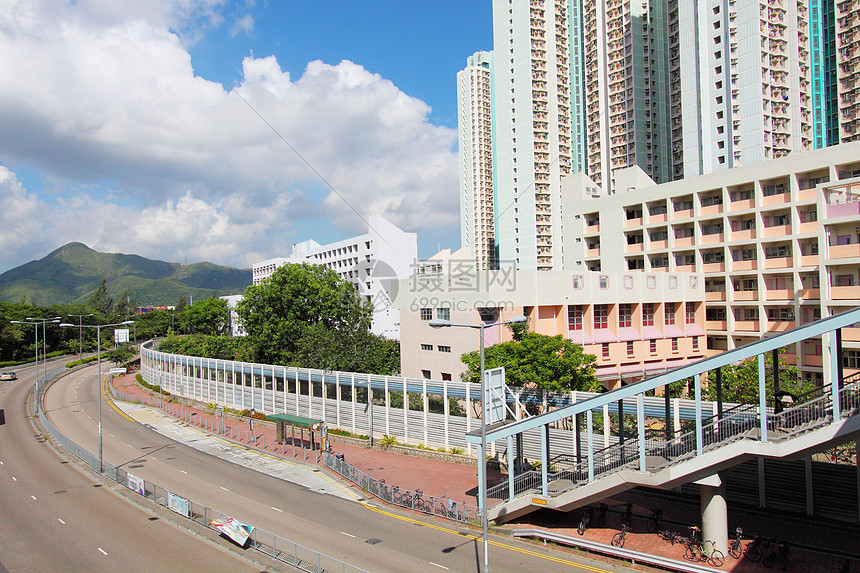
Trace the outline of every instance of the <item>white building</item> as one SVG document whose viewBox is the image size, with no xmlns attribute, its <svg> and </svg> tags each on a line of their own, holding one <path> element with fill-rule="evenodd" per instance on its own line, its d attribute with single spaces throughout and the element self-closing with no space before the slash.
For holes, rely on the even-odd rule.
<svg viewBox="0 0 860 573">
<path fill-rule="evenodd" d="M 373 304 L 374 309 L 372 331 L 376 334 L 393 339 L 400 339 L 400 312 L 391 307 L 392 288 L 396 288 L 398 279 L 412 277 L 417 259 L 417 234 L 403 231 L 380 215 L 371 215 L 368 219 L 368 232 L 362 235 L 324 245 L 311 241 L 295 244 L 290 257 L 270 259 L 256 263 L 252 267 L 253 284 L 258 284 L 274 273 L 275 269 L 284 264 L 299 263 L 309 263 L 323 265 L 334 271 L 343 279 L 353 283 L 360 294 Z"/>
<path fill-rule="evenodd" d="M 231 295 L 219 297 L 226 301 L 230 312 L 230 328 L 231 336 L 235 337 L 247 335 L 239 319 L 236 309 L 237 304 L 243 297 L 243 295 Z"/>
</svg>

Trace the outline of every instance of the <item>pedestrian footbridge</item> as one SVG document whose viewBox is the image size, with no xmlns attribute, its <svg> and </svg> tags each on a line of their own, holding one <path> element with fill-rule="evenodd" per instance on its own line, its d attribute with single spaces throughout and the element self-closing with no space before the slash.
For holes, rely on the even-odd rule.
<svg viewBox="0 0 860 573">
<path fill-rule="evenodd" d="M 860 307 L 720 354 L 682 368 L 534 417 L 486 428 L 486 444 L 506 440 L 509 467 L 521 467 L 515 461 L 524 432 L 540 433 L 541 457 L 539 469 L 517 474 L 512 470 L 503 482 L 488 489 L 488 518 L 503 522 L 542 508 L 569 511 L 637 486 L 669 488 L 692 482 L 701 484 L 704 536 L 724 546 L 727 536 L 725 505 L 721 492 L 720 472 L 755 457 L 797 458 L 860 438 L 860 375 L 844 377 L 841 360 L 836 359 L 842 355 L 841 329 L 860 322 Z M 768 352 L 776 356 L 780 349 L 820 337 L 824 364 L 824 385 L 807 395 L 795 396 L 778 388 L 779 373 L 765 367 Z M 758 401 L 715 413 L 703 411 L 702 376 L 715 370 L 717 385 L 721 385 L 721 367 L 751 358 L 758 359 Z M 692 378 L 695 418 L 685 431 L 673 433 L 667 395 L 663 434 L 657 439 L 645 429 L 645 397 L 670 384 Z M 596 451 L 592 417 L 605 411 L 605 405 L 613 404 L 625 416 L 624 403 L 637 405 L 632 412 L 629 407 L 625 414 L 636 419 L 637 435 L 624 437 L 623 432 L 616 443 Z M 549 428 L 566 419 L 573 423 L 577 454 L 553 454 Z M 477 446 L 481 457 L 481 433 L 473 430 L 466 439 Z M 767 387 L 773 389 L 776 399 L 768 399 Z M 486 480 L 481 475 L 478 487 L 486 487 Z"/>
</svg>

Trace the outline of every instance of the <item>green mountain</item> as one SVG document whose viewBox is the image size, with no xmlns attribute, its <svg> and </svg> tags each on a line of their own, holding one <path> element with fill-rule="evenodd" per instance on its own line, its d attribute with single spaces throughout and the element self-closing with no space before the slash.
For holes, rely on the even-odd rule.
<svg viewBox="0 0 860 573">
<path fill-rule="evenodd" d="M 73 242 L 63 246 L 39 260 L 29 262 L 0 275 L 0 300 L 15 302 L 23 300 L 42 306 L 86 301 L 105 278 L 109 296 L 116 298 L 128 290 L 133 294 L 138 306 L 156 306 L 175 305 L 182 296 L 194 299 L 241 293 L 252 283 L 251 271 L 220 266 L 205 262 L 186 265 L 148 259 L 141 256 L 98 252 L 81 243 Z"/>
</svg>

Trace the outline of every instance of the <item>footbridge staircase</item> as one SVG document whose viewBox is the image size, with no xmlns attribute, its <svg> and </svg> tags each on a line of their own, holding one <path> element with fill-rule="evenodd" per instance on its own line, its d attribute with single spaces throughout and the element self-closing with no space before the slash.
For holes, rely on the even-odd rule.
<svg viewBox="0 0 860 573">
<path fill-rule="evenodd" d="M 698 362 L 538 416 L 486 428 L 486 443 L 507 440 L 508 466 L 512 467 L 519 433 L 540 432 L 541 458 L 539 468 L 516 475 L 512 470 L 504 481 L 486 490 L 489 520 L 506 521 L 542 508 L 569 511 L 637 486 L 669 488 L 692 482 L 702 485 L 703 523 L 711 532 L 710 538 L 725 543 L 725 505 L 717 504 L 716 518 L 707 519 L 705 509 L 720 492 L 720 472 L 757 456 L 789 459 L 808 455 L 860 437 L 860 376 L 843 376 L 842 355 L 842 329 L 860 322 L 860 307 L 720 354 Z M 778 391 L 776 401 L 768 398 L 766 388 L 779 378 L 766 368 L 765 356 L 808 339 L 821 339 L 823 351 L 823 386 L 801 397 Z M 749 358 L 758 360 L 758 401 L 713 413 L 703 411 L 703 375 Z M 670 433 L 669 399 L 666 400 L 665 433 L 656 439 L 645 430 L 645 396 L 672 383 L 692 378 L 696 418 L 685 432 Z M 622 404 L 624 400 L 637 406 L 627 414 L 636 417 L 638 434 L 596 451 L 593 430 L 593 416 L 604 411 L 604 404 Z M 578 455 L 552 454 L 549 427 L 566 418 L 575 423 Z M 480 431 L 469 433 L 467 440 L 475 444 L 482 456 Z M 479 488 L 487 487 L 485 475 L 479 476 Z M 653 407 L 647 415 L 653 420 Z"/>
</svg>

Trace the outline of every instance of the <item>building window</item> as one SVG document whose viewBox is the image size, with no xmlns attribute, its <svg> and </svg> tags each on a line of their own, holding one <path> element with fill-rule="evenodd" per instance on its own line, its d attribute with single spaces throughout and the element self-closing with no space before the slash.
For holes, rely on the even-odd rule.
<svg viewBox="0 0 860 573">
<path fill-rule="evenodd" d="M 568 326 L 569 330 L 582 330 L 582 322 L 583 318 L 582 307 L 581 305 L 569 305 L 568 308 Z"/>
<path fill-rule="evenodd" d="M 433 349 L 433 345 L 431 344 L 421 344 L 421 350 L 424 351 L 432 351 Z"/>
<path fill-rule="evenodd" d="M 420 311 L 420 319 L 423 321 L 428 321 L 432 319 L 432 309 L 430 308 L 421 308 Z"/>
<path fill-rule="evenodd" d="M 438 347 L 438 351 L 440 352 L 447 353 L 451 353 L 451 346 L 447 346 L 439 345 Z"/>
<path fill-rule="evenodd" d="M 599 288 L 604 290 L 608 289 L 609 285 L 608 284 L 609 280 L 608 279 L 608 275 L 600 275 L 599 278 Z"/>
<path fill-rule="evenodd" d="M 643 309 L 643 326 L 654 326 L 654 303 L 644 303 L 642 307 Z"/>
<path fill-rule="evenodd" d="M 693 337 L 692 340 L 692 347 L 694 351 L 698 351 L 699 349 L 699 337 Z"/>
<path fill-rule="evenodd" d="M 427 370 L 422 370 L 422 375 L 424 379 L 430 379 L 431 377 L 431 371 Z"/>
<path fill-rule="evenodd" d="M 573 289 L 577 290 L 581 290 L 583 287 L 583 275 L 573 275 L 572 279 L 572 283 Z"/>
<path fill-rule="evenodd" d="M 602 343 L 602 356 L 605 360 L 609 358 L 609 343 Z"/>
<path fill-rule="evenodd" d="M 627 344 L 627 356 L 633 356 L 634 352 L 634 345 L 633 341 L 628 341 Z"/>
<path fill-rule="evenodd" d="M 674 325 L 675 321 L 676 303 L 672 302 L 665 303 L 664 318 L 664 323 L 667 325 Z"/>
<path fill-rule="evenodd" d="M 437 308 L 437 319 L 444 320 L 450 320 L 450 309 L 448 308 Z"/>
<path fill-rule="evenodd" d="M 603 304 L 599 305 L 594 305 L 594 329 L 604 329 L 608 328 L 608 305 Z"/>
<path fill-rule="evenodd" d="M 632 304 L 619 304 L 619 327 L 631 327 L 632 323 Z"/>
<path fill-rule="evenodd" d="M 652 339 L 649 343 L 650 353 L 652 354 L 656 354 L 657 352 L 657 344 L 656 340 Z"/>
<path fill-rule="evenodd" d="M 851 368 L 856 369 L 860 368 L 860 351 L 854 350 L 847 350 L 843 356 L 843 367 Z"/>
<path fill-rule="evenodd" d="M 671 348 L 673 352 L 678 352 L 678 338 L 673 337 L 671 340 Z"/>
<path fill-rule="evenodd" d="M 686 324 L 695 324 L 695 303 L 687 302 L 686 305 L 686 315 L 685 320 Z"/>
<path fill-rule="evenodd" d="M 623 278 L 623 285 L 625 289 L 632 289 L 633 287 L 633 277 L 630 275 L 625 275 Z"/>
</svg>

